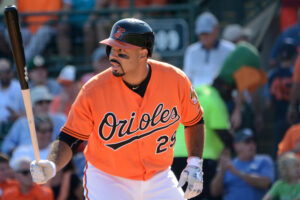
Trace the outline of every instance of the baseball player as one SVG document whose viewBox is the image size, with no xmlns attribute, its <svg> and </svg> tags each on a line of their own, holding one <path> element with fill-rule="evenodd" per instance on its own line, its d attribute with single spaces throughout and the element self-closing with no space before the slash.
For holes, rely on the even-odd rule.
<svg viewBox="0 0 300 200">
<path fill-rule="evenodd" d="M 164 199 L 179 200 L 191 198 L 201 193 L 203 187 L 202 158 L 204 135 L 204 129 L 203 112 L 194 89 L 186 75 L 179 69 L 169 64 L 150 59 L 153 50 L 154 40 L 154 34 L 150 26 L 143 21 L 132 18 L 118 20 L 114 25 L 108 38 L 99 43 L 107 45 L 106 52 L 111 64 L 110 68 L 96 75 L 83 86 L 70 111 L 66 124 L 62 127 L 60 135 L 53 143 L 47 160 L 35 161 L 31 162 L 31 171 L 34 182 L 42 184 L 50 179 L 69 162 L 78 145 L 84 141 L 88 141 L 84 151 L 86 162 L 83 181 L 85 198 L 93 200 L 101 199 L 118 200 L 160 200 Z M 185 135 L 188 153 L 187 166 L 183 171 L 178 182 L 170 167 L 173 160 L 173 149 L 176 139 L 176 130 L 180 121 L 185 127 Z M 187 181 L 188 186 L 184 194 L 181 188 Z"/>
</svg>

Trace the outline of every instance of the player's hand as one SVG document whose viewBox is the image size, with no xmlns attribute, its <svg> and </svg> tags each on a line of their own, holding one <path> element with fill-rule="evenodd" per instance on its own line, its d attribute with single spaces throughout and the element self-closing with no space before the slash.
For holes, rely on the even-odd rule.
<svg viewBox="0 0 300 200">
<path fill-rule="evenodd" d="M 55 164 L 51 161 L 47 160 L 41 160 L 38 162 L 36 162 L 35 160 L 31 162 L 30 167 L 30 171 L 34 182 L 39 184 L 43 184 L 45 183 L 53 177 L 55 176 L 56 172 L 56 168 Z"/>
<path fill-rule="evenodd" d="M 198 195 L 202 192 L 203 186 L 203 174 L 202 170 L 203 160 L 198 157 L 190 157 L 187 162 L 188 162 L 187 166 L 186 167 L 182 172 L 179 180 L 178 187 L 182 187 L 187 181 L 188 185 L 184 194 L 184 198 L 189 199 L 194 197 Z"/>
</svg>

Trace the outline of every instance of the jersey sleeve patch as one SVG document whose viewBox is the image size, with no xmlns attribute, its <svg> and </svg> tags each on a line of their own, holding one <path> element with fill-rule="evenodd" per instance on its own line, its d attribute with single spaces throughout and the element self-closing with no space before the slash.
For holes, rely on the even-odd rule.
<svg viewBox="0 0 300 200">
<path fill-rule="evenodd" d="M 191 86 L 190 89 L 190 97 L 191 101 L 193 104 L 197 104 L 199 100 L 198 99 L 197 93 L 196 92 L 193 86 Z"/>
<path fill-rule="evenodd" d="M 63 127 L 61 130 L 61 131 L 66 133 L 72 136 L 81 140 L 87 141 L 89 137 L 89 136 L 82 134 L 81 134 L 66 127 Z"/>
</svg>

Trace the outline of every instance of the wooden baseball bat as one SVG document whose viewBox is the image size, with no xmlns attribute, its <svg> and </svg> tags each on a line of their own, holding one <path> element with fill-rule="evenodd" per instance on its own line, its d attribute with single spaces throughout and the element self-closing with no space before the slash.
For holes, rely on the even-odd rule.
<svg viewBox="0 0 300 200">
<path fill-rule="evenodd" d="M 25 60 L 23 43 L 21 34 L 20 29 L 19 21 L 19 17 L 17 9 L 14 5 L 10 6 L 6 6 L 4 12 L 5 20 L 9 34 L 10 42 L 14 60 L 16 65 L 17 72 L 21 88 L 25 107 L 26 114 L 28 121 L 30 132 L 31 139 L 33 147 L 36 162 L 40 160 L 38 143 L 36 133 L 34 120 L 31 101 L 30 90 L 28 84 L 28 74 Z"/>
</svg>

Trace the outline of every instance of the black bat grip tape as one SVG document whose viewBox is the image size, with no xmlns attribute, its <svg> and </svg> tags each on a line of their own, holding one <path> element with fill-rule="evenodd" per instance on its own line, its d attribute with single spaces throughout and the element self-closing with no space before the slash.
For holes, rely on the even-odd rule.
<svg viewBox="0 0 300 200">
<path fill-rule="evenodd" d="M 18 76 L 21 87 L 22 90 L 27 89 L 28 89 L 28 74 L 27 72 L 25 59 L 24 50 L 22 38 L 20 30 L 19 21 L 19 17 L 17 9 L 15 6 L 7 6 L 4 11 L 5 20 L 7 27 L 10 39 L 12 51 L 14 59 L 16 66 Z"/>
</svg>

